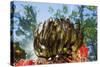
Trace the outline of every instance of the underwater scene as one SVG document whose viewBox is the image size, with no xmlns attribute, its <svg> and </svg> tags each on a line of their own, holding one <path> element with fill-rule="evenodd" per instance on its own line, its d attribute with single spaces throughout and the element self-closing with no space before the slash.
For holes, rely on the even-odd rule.
<svg viewBox="0 0 100 67">
<path fill-rule="evenodd" d="M 19 1 L 11 1 L 10 6 L 10 29 L 10 37 L 11 35 L 10 42 L 10 50 L 11 48 L 10 57 L 10 64 L 13 66 L 20 66 L 35 65 L 50 64 L 73 63 L 84 62 L 88 62 L 97 61 L 97 6 L 89 5 L 68 4 L 52 3 L 37 2 Z"/>
</svg>

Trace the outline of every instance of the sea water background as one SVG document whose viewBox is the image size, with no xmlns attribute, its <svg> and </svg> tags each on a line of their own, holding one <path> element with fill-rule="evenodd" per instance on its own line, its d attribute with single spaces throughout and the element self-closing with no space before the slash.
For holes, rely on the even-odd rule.
<svg viewBox="0 0 100 67">
<path fill-rule="evenodd" d="M 16 32 L 19 28 L 18 24 L 20 23 L 18 18 L 22 16 L 25 16 L 24 7 L 26 5 L 30 5 L 35 8 L 36 8 L 37 16 L 36 15 L 36 20 L 37 22 L 35 23 L 39 24 L 42 23 L 43 24 L 44 21 L 46 21 L 51 17 L 53 17 L 53 14 L 48 11 L 50 6 L 51 7 L 55 10 L 54 11 L 53 13 L 57 11 L 57 9 L 62 10 L 63 6 L 63 5 L 67 7 L 67 13 L 63 15 L 67 18 L 72 14 L 72 11 L 76 11 L 76 13 L 79 9 L 77 8 L 82 5 L 74 4 L 66 4 L 60 3 L 62 4 L 58 3 L 50 3 L 46 2 L 48 3 L 37 2 L 33 2 L 27 1 L 29 2 L 21 1 L 15 1 L 13 2 L 15 6 L 15 12 L 13 13 L 14 15 L 14 19 L 13 28 L 14 26 L 13 33 L 13 38 L 14 42 L 19 42 L 19 44 L 21 40 L 22 45 L 21 43 L 20 46 L 23 50 L 24 49 L 27 54 L 26 53 L 26 58 L 29 59 L 33 59 L 33 60 L 37 58 L 34 52 L 34 47 L 33 49 L 34 42 L 34 37 L 33 36 L 34 34 L 30 36 L 33 37 L 31 40 L 31 37 L 29 41 L 27 38 L 24 38 L 29 35 L 25 35 L 17 36 Z M 84 14 L 90 14 L 88 15 L 92 16 L 92 11 L 90 11 L 87 9 L 85 9 L 83 13 Z M 42 26 L 42 25 L 40 25 L 39 30 L 41 30 Z M 26 34 L 30 34 L 30 32 L 26 32 Z M 89 16 L 85 17 L 82 17 L 85 19 Z M 75 23 L 74 22 L 74 21 L 71 20 L 71 22 Z M 87 4 L 86 6 L 88 6 Z"/>
</svg>

